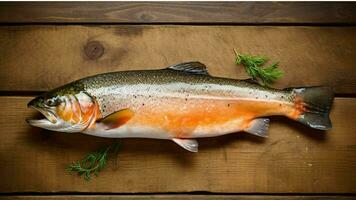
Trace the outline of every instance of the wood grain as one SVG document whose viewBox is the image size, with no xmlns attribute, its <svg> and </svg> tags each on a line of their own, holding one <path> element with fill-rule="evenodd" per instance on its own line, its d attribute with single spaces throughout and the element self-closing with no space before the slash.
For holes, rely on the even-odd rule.
<svg viewBox="0 0 356 200">
<path fill-rule="evenodd" d="M 140 69 L 154 69 L 163 68 L 169 65 L 186 61 L 198 60 L 206 64 L 211 74 L 217 76 L 242 79 L 248 77 L 241 66 L 235 66 L 233 48 L 243 53 L 268 56 L 274 61 L 280 61 L 280 67 L 286 74 L 274 87 L 280 88 L 296 86 L 325 85 L 332 86 L 337 93 L 352 94 L 356 93 L 356 69 L 354 65 L 356 38 L 356 27 L 313 27 L 229 26 L 1 26 L 0 31 L 0 91 L 45 91 L 83 77 L 100 73 L 114 71 Z"/>
<path fill-rule="evenodd" d="M 39 199 L 66 200 L 74 200 L 89 199 L 87 200 L 95 199 L 126 200 L 161 200 L 187 200 L 185 199 L 194 200 L 214 200 L 218 199 L 225 200 L 348 200 L 355 199 L 355 196 L 337 196 L 333 195 L 329 196 L 324 195 L 314 196 L 290 195 L 285 195 L 281 196 L 275 195 L 182 195 L 176 194 L 174 195 L 63 195 L 41 196 L 7 196 L 1 197 L 0 195 L 0 200 L 35 200 Z"/>
<path fill-rule="evenodd" d="M 26 108 L 26 104 L 32 97 L 0 97 L 0 175 L 1 179 L 0 192 L 129 192 L 189 192 L 194 191 L 247 193 L 251 192 L 286 193 L 337 193 L 356 192 L 356 140 L 354 128 L 356 121 L 356 98 L 336 98 L 330 118 L 333 122 L 333 129 L 327 132 L 322 132 L 308 128 L 296 122 L 277 117 L 272 119 L 269 138 L 265 139 L 255 137 L 246 133 L 238 133 L 215 138 L 199 139 L 200 145 L 200 153 L 194 154 L 186 151 L 170 141 L 143 139 L 122 139 L 123 147 L 118 155 L 113 155 L 106 169 L 91 182 L 86 182 L 80 177 L 68 175 L 65 169 L 67 164 L 80 158 L 89 151 L 110 144 L 112 140 L 77 134 L 56 133 L 32 127 L 25 123 L 25 119 L 34 116 L 35 111 Z"/>
<path fill-rule="evenodd" d="M 241 2 L 50 2 L 36 2 L 26 3 L 22 2 L 14 3 L 2 2 L 0 5 L 0 23 L 236 23 L 254 23 L 258 24 L 263 23 L 331 23 L 356 24 L 356 4 L 344 2 Z"/>
</svg>

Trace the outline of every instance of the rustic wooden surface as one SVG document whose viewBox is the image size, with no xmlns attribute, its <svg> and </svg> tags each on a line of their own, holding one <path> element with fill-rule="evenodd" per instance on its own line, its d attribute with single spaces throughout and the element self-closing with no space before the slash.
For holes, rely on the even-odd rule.
<svg viewBox="0 0 356 200">
<path fill-rule="evenodd" d="M 328 85 L 334 87 L 335 92 L 345 94 L 351 94 L 356 92 L 356 69 L 354 59 L 356 55 L 356 27 L 309 27 L 241 26 L 1 26 L 0 31 L 0 87 L 0 91 L 45 91 L 83 77 L 94 74 L 112 71 L 140 69 L 155 69 L 186 61 L 197 60 L 206 64 L 212 75 L 234 78 L 247 78 L 243 68 L 235 66 L 233 48 L 243 53 L 249 53 L 268 56 L 275 61 L 280 61 L 280 68 L 285 72 L 285 76 L 273 86 L 279 88 L 296 86 L 319 85 Z"/>
<path fill-rule="evenodd" d="M 219 199 L 224 200 L 348 200 L 355 199 L 355 196 L 328 196 L 324 195 L 324 196 L 319 195 L 315 196 L 302 196 L 292 195 L 294 196 L 288 195 L 283 196 L 273 195 L 241 195 L 59 195 L 57 196 L 16 196 L 0 197 L 0 200 L 33 200 L 37 199 L 66 200 L 87 199 L 92 200 L 90 199 L 95 199 L 126 200 L 179 200 L 215 200 Z"/>
<path fill-rule="evenodd" d="M 356 71 L 355 64 L 356 50 L 356 4 L 351 2 L 170 2 L 64 2 L 50 3 L 44 2 L 16 3 L 0 2 L 0 199 L 200 199 L 355 199 L 356 187 L 356 139 L 354 127 L 356 123 Z M 238 133 L 216 138 L 200 139 L 200 152 L 196 154 L 188 153 L 170 141 L 142 139 L 124 139 L 122 149 L 118 155 L 112 155 L 107 168 L 90 182 L 86 182 L 80 177 L 68 175 L 65 170 L 67 165 L 99 147 L 111 144 L 113 140 L 77 134 L 56 133 L 31 127 L 25 123 L 25 118 L 37 115 L 35 111 L 26 108 L 26 103 L 36 94 L 85 76 L 110 71 L 140 69 L 157 69 L 172 64 L 190 60 L 198 60 L 205 63 L 212 75 L 233 78 L 247 78 L 244 70 L 233 64 L 233 47 L 243 53 L 266 55 L 279 62 L 286 75 L 273 86 L 279 88 L 306 85 L 328 85 L 333 87 L 337 95 L 331 115 L 334 127 L 331 131 L 323 132 L 310 129 L 302 125 L 280 117 L 272 118 L 269 138 L 263 139 L 244 133 Z M 154 195 L 171 192 L 175 194 Z"/>
<path fill-rule="evenodd" d="M 350 98 L 336 98 L 331 115 L 331 119 L 334 125 L 332 130 L 325 132 L 310 129 L 296 122 L 292 122 L 283 118 L 272 118 L 269 139 L 263 139 L 244 133 L 238 133 L 216 138 L 200 139 L 200 152 L 196 154 L 188 152 L 170 141 L 142 139 L 124 139 L 122 149 L 118 155 L 114 156 L 105 170 L 91 182 L 86 182 L 81 178 L 67 174 L 65 170 L 68 163 L 77 160 L 89 151 L 112 142 L 112 140 L 77 134 L 56 133 L 32 127 L 25 123 L 25 119 L 34 115 L 35 111 L 24 108 L 31 97 L 8 97 L 2 96 L 0 100 L 0 139 L 1 143 L 0 148 L 1 177 L 0 192 L 125 192 L 190 192 L 195 191 L 243 193 L 255 192 L 278 193 L 337 193 L 356 192 L 356 140 L 354 128 L 356 121 L 356 99 Z"/>
<path fill-rule="evenodd" d="M 65 2 L 47 3 L 49 2 L 14 3 L 2 2 L 0 5 L 0 23 L 238 23 L 242 24 L 247 23 L 319 23 L 324 24 L 329 23 L 356 24 L 356 4 L 348 2 L 240 2 L 139 2 Z"/>
</svg>

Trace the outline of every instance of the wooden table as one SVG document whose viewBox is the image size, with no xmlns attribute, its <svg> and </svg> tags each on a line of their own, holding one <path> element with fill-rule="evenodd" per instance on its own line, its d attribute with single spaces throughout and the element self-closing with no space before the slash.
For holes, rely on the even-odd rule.
<svg viewBox="0 0 356 200">
<path fill-rule="evenodd" d="M 142 3 L 128 2 L 102 3 L 88 2 L 74 3 L 0 3 L 0 187 L 1 199 L 107 199 L 202 199 L 352 199 L 356 189 L 356 27 L 356 3 L 304 3 L 238 2 L 232 3 L 196 2 Z M 180 62 L 196 60 L 206 64 L 210 73 L 216 76 L 242 79 L 247 77 L 242 67 L 234 65 L 234 47 L 238 52 L 269 56 L 272 60 L 279 61 L 285 76 L 273 86 L 279 88 L 298 86 L 327 85 L 333 86 L 336 96 L 331 114 L 333 129 L 324 133 L 283 118 L 273 116 L 268 139 L 262 139 L 243 133 L 237 133 L 222 137 L 199 140 L 201 146 L 198 155 L 185 151 L 172 142 L 146 139 L 122 139 L 123 147 L 119 154 L 111 157 L 107 168 L 98 176 L 88 183 L 79 177 L 70 175 L 65 171 L 68 164 L 79 159 L 88 152 L 109 144 L 113 140 L 77 134 L 56 133 L 31 127 L 25 122 L 26 118 L 33 116 L 36 112 L 26 107 L 27 102 L 36 95 L 55 87 L 83 77 L 104 72 L 138 69 L 156 69 Z"/>
</svg>

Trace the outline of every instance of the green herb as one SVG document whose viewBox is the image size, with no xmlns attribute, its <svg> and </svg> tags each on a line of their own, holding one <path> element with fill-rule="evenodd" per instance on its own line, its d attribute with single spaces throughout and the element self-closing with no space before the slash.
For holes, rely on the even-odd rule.
<svg viewBox="0 0 356 200">
<path fill-rule="evenodd" d="M 117 153 L 121 146 L 119 142 L 115 142 L 115 143 L 105 148 L 102 148 L 94 152 L 90 153 L 87 154 L 82 160 L 74 162 L 69 165 L 67 169 L 70 174 L 76 173 L 81 176 L 82 175 L 84 175 L 84 179 L 88 181 L 91 179 L 91 174 L 95 174 L 97 177 L 99 173 L 106 165 L 109 151 L 112 150 L 116 153 Z"/>
<path fill-rule="evenodd" d="M 236 57 L 235 63 L 244 65 L 246 71 L 252 78 L 256 80 L 259 79 L 261 80 L 263 85 L 267 86 L 273 83 L 279 78 L 283 76 L 283 72 L 282 71 L 278 69 L 278 62 L 274 63 L 267 67 L 261 68 L 261 66 L 265 64 L 269 59 L 265 57 L 261 56 L 255 56 L 239 54 L 234 48 L 234 50 Z"/>
</svg>

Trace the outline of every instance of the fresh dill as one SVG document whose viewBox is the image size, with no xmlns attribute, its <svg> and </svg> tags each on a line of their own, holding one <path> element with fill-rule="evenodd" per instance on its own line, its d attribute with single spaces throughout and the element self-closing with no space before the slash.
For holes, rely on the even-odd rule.
<svg viewBox="0 0 356 200">
<path fill-rule="evenodd" d="M 240 64 L 244 65 L 246 72 L 255 80 L 261 79 L 263 86 L 267 86 L 273 83 L 279 78 L 283 76 L 283 72 L 282 71 L 278 69 L 278 62 L 276 62 L 266 67 L 262 68 L 262 64 L 263 66 L 269 59 L 265 57 L 261 56 L 244 55 L 239 53 L 234 49 L 234 50 L 236 57 L 235 64 L 239 65 Z"/>
<path fill-rule="evenodd" d="M 115 143 L 105 148 L 103 148 L 99 149 L 94 152 L 88 153 L 82 160 L 74 162 L 69 165 L 67 169 L 70 174 L 76 173 L 80 176 L 82 176 L 83 175 L 85 180 L 88 181 L 91 179 L 91 175 L 93 174 L 97 176 L 98 176 L 99 172 L 105 167 L 107 162 L 108 156 L 110 150 L 113 150 L 115 154 L 117 153 L 121 146 L 119 142 L 115 142 Z"/>
</svg>

